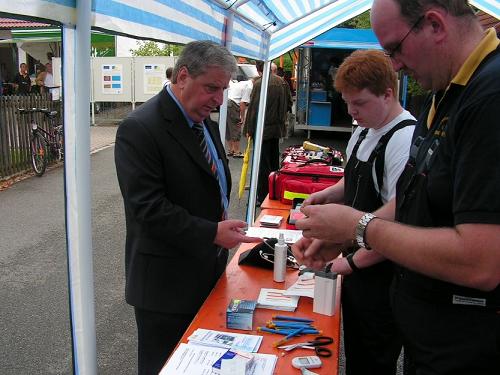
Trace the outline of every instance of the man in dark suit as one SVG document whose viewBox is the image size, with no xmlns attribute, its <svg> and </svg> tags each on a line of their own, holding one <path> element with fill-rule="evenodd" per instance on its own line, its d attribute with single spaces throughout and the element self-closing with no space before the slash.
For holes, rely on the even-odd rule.
<svg viewBox="0 0 500 375">
<path fill-rule="evenodd" d="M 224 270 L 228 255 L 227 250 L 243 242 L 252 242 L 256 239 L 245 236 L 242 230 L 247 224 L 239 220 L 226 220 L 231 183 L 227 160 L 217 125 L 209 120 L 210 111 L 222 104 L 223 94 L 236 67 L 235 59 L 227 49 L 212 42 L 202 41 L 186 45 L 174 68 L 172 83 L 129 115 L 120 125 L 116 136 L 115 160 L 119 184 L 124 200 L 127 230 L 125 263 L 126 267 L 126 301 L 134 306 L 138 332 L 138 360 L 139 374 L 157 374 L 180 338 Z"/>
</svg>

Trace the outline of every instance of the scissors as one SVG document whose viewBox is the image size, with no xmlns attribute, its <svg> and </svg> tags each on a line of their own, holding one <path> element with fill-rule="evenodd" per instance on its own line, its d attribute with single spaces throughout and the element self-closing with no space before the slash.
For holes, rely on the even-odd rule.
<svg viewBox="0 0 500 375">
<path fill-rule="evenodd" d="M 317 336 L 314 340 L 310 341 L 281 346 L 277 348 L 282 349 L 286 352 L 288 352 L 298 348 L 310 349 L 315 350 L 316 355 L 320 357 L 329 357 L 332 355 L 332 351 L 328 348 L 324 347 L 334 342 L 333 338 L 326 336 Z"/>
</svg>

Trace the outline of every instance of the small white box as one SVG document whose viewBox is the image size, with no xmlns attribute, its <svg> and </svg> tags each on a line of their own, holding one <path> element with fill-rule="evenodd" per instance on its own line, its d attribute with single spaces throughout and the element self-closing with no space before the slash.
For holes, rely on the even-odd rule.
<svg viewBox="0 0 500 375">
<path fill-rule="evenodd" d="M 325 271 L 316 271 L 315 274 L 315 285 L 314 289 L 313 312 L 329 316 L 333 316 L 335 311 L 337 274 L 333 272 Z"/>
</svg>

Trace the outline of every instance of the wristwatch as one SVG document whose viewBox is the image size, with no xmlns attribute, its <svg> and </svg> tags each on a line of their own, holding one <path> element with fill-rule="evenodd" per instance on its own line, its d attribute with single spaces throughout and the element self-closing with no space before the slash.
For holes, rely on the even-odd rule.
<svg viewBox="0 0 500 375">
<path fill-rule="evenodd" d="M 358 223 L 356 227 L 356 241 L 359 246 L 368 250 L 371 250 L 371 247 L 366 243 L 365 239 L 365 235 L 366 229 L 371 220 L 372 220 L 377 217 L 371 213 L 365 213 L 361 218 Z"/>
</svg>

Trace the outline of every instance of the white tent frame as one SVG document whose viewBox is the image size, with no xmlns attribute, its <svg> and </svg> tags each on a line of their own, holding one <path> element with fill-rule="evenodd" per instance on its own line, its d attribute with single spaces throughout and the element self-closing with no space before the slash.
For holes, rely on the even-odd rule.
<svg viewBox="0 0 500 375">
<path fill-rule="evenodd" d="M 65 132 L 65 165 L 66 221 L 71 320 L 73 336 L 73 361 L 75 374 L 97 374 L 97 367 L 91 230 L 90 149 L 89 113 L 90 93 L 90 32 L 92 26 L 119 32 L 114 27 L 115 17 L 91 11 L 91 6 L 103 5 L 106 0 L 20 0 L 16 2 L 9 0 L 0 0 L 0 11 L 14 16 L 33 17 L 58 22 L 63 25 L 63 54 L 62 58 L 65 106 L 64 116 Z M 250 57 L 265 60 L 259 107 L 265 108 L 267 97 L 267 89 L 271 60 L 324 32 L 342 22 L 363 12 L 371 7 L 372 1 L 364 0 L 333 0 L 286 25 L 280 24 L 273 33 L 263 30 L 256 54 Z M 238 12 L 238 8 L 246 4 L 250 0 L 235 0 L 232 7 L 224 14 L 227 25 L 224 43 L 231 49 L 234 44 L 237 49 L 249 41 L 233 40 L 233 29 L 247 25 L 249 33 L 256 34 L 262 27 Z M 256 191 L 265 110 L 259 112 L 257 123 L 249 203 L 248 223 L 254 220 Z M 500 3 L 496 0 L 470 0 L 471 4 L 500 19 Z M 151 33 L 150 24 L 139 22 L 136 37 L 148 38 Z M 122 0 L 126 3 L 156 5 L 151 1 Z M 222 0 L 211 0 L 225 9 L 228 4 Z M 222 107 L 220 123 L 225 125 L 225 106 Z M 191 40 L 178 35 L 177 42 Z M 179 0 L 179 3 L 192 3 L 197 0 Z M 209 0 L 200 1 L 200 5 L 207 5 Z"/>
</svg>

